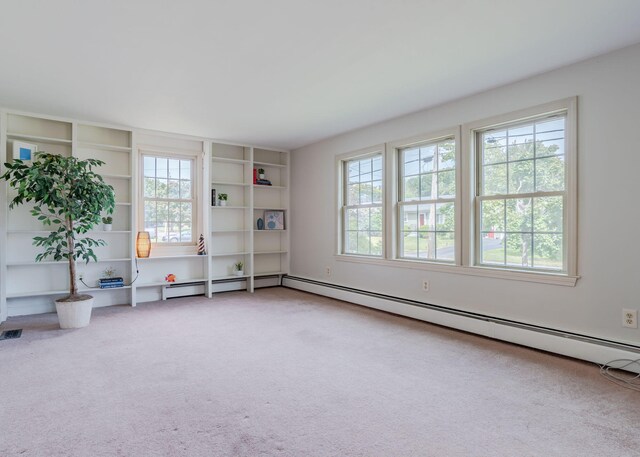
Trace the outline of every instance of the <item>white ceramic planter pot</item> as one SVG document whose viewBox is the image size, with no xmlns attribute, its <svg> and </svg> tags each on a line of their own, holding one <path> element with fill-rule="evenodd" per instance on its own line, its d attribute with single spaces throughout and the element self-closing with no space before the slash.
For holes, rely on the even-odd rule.
<svg viewBox="0 0 640 457">
<path fill-rule="evenodd" d="M 112 224 L 103 224 L 104 231 L 112 231 Z"/>
<path fill-rule="evenodd" d="M 219 202 L 219 206 L 227 206 L 227 201 L 225 200 L 220 200 Z"/>
<path fill-rule="evenodd" d="M 260 174 L 258 175 L 259 179 L 265 179 L 265 174 Z"/>
<path fill-rule="evenodd" d="M 236 276 L 242 276 L 244 275 L 244 271 L 242 270 L 236 270 L 235 273 Z"/>
<path fill-rule="evenodd" d="M 94 298 L 89 295 L 87 299 L 78 301 L 55 301 L 60 327 L 64 329 L 85 327 L 89 325 L 92 310 Z"/>
</svg>

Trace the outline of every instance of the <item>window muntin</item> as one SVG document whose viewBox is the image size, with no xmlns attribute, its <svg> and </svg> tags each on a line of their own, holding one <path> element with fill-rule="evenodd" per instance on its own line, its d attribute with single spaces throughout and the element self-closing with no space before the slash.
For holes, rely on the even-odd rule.
<svg viewBox="0 0 640 457">
<path fill-rule="evenodd" d="M 382 154 L 376 154 L 343 161 L 344 188 L 343 193 L 343 234 L 342 253 L 347 254 L 383 257 L 383 177 Z"/>
<path fill-rule="evenodd" d="M 399 202 L 399 258 L 443 262 L 451 263 L 455 262 L 456 242 L 455 230 L 456 210 L 456 146 L 455 139 L 451 138 L 398 149 L 400 183 Z"/>
<path fill-rule="evenodd" d="M 142 156 L 143 168 L 143 222 L 144 230 L 150 232 L 151 243 L 195 244 L 194 232 L 195 194 L 194 167 L 196 160 L 180 157 L 159 156 L 146 154 Z"/>
<path fill-rule="evenodd" d="M 477 232 L 477 263 L 481 265 L 536 271 L 567 272 L 567 247 L 565 223 L 567 214 L 566 149 L 566 113 L 537 118 L 523 123 L 515 123 L 477 132 L 478 170 L 477 202 L 476 213 L 480 228 Z"/>
</svg>

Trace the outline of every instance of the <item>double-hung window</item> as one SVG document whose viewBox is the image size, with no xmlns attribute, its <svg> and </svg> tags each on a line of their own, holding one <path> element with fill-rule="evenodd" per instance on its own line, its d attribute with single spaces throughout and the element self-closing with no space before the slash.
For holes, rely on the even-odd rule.
<svg viewBox="0 0 640 457">
<path fill-rule="evenodd" d="M 164 156 L 153 154 L 142 154 L 142 161 L 143 187 L 142 191 L 143 209 L 143 221 L 144 230 L 150 232 L 151 243 L 195 244 L 195 230 L 194 217 L 196 213 L 195 194 L 195 159 L 178 156 Z"/>
<path fill-rule="evenodd" d="M 341 204 L 342 234 L 341 253 L 344 254 L 377 257 L 382 257 L 384 248 L 383 231 L 384 224 L 383 217 L 383 153 L 379 150 L 340 160 L 342 181 Z"/>
<path fill-rule="evenodd" d="M 398 148 L 399 171 L 398 228 L 399 238 L 398 257 L 408 259 L 446 262 L 451 263 L 456 261 L 456 145 L 455 137 Z"/>
<path fill-rule="evenodd" d="M 474 131 L 476 156 L 475 239 L 475 257 L 477 265 L 531 271 L 568 273 L 569 236 L 568 221 L 570 199 L 567 160 L 570 152 L 567 146 L 567 111 L 563 110 L 520 121 L 506 123 Z"/>
</svg>

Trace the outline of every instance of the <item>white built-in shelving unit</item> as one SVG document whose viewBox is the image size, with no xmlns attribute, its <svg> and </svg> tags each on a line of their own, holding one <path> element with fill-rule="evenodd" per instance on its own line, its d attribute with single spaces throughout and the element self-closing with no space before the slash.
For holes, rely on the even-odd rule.
<svg viewBox="0 0 640 457">
<path fill-rule="evenodd" d="M 242 145 L 226 144 L 212 140 L 60 118 L 0 109 L 0 162 L 11 161 L 13 141 L 21 141 L 37 145 L 39 151 L 81 158 L 97 158 L 106 163 L 96 171 L 115 189 L 116 201 L 112 231 L 103 231 L 100 224 L 86 236 L 106 240 L 107 246 L 95 249 L 99 262 L 78 263 L 78 270 L 87 286 L 81 285 L 81 290 L 93 294 L 96 306 L 136 303 L 164 298 L 170 288 L 182 288 L 189 293 L 203 293 L 210 298 L 217 291 L 246 289 L 252 293 L 255 287 L 278 284 L 281 277 L 289 271 L 289 230 L 258 230 L 257 221 L 268 210 L 283 210 L 288 225 L 289 193 L 289 152 Z M 204 235 L 208 255 L 197 255 L 196 244 L 187 246 L 153 246 L 151 258 L 135 259 L 135 240 L 142 223 L 139 217 L 140 187 L 137 175 L 141 151 L 197 156 L 198 206 L 198 225 L 196 231 Z M 33 237 L 50 233 L 29 212 L 29 204 L 9 209 L 8 204 L 14 193 L 4 181 L 0 185 L 0 237 L 3 247 L 0 251 L 0 323 L 9 316 L 53 311 L 53 299 L 68 293 L 68 263 L 51 261 L 34 262 L 39 249 L 33 245 Z M 96 283 L 108 266 L 125 279 L 125 288 L 99 289 Z M 273 186 L 255 185 L 253 179 L 254 169 L 263 168 Z M 211 190 L 228 195 L 227 206 L 212 205 Z M 243 276 L 236 275 L 232 266 L 241 260 L 245 265 Z M 168 284 L 164 277 L 171 272 L 177 276 L 176 283 Z"/>
</svg>

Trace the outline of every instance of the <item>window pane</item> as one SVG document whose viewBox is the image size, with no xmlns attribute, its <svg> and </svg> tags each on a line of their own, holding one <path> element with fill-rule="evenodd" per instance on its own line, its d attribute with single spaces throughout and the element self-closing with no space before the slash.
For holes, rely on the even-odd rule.
<svg viewBox="0 0 640 457">
<path fill-rule="evenodd" d="M 404 166 L 404 175 L 406 176 L 410 176 L 419 174 L 420 170 L 420 164 L 418 159 L 410 161 L 405 161 Z"/>
<path fill-rule="evenodd" d="M 348 209 L 347 212 L 347 229 L 350 230 L 357 230 L 358 226 L 358 210 L 356 209 Z"/>
<path fill-rule="evenodd" d="M 360 174 L 363 175 L 367 174 L 372 172 L 372 159 L 364 159 L 360 161 Z"/>
<path fill-rule="evenodd" d="M 420 176 L 420 184 L 421 198 L 423 200 L 436 198 L 436 181 L 434 173 L 428 173 Z"/>
<path fill-rule="evenodd" d="M 168 196 L 168 180 L 166 179 L 157 179 L 156 182 L 156 193 L 157 191 L 156 197 L 159 198 L 167 198 Z"/>
<path fill-rule="evenodd" d="M 357 251 L 359 254 L 370 255 L 370 250 L 371 244 L 370 235 L 368 231 L 358 231 L 358 238 Z"/>
<path fill-rule="evenodd" d="M 532 265 L 532 261 L 531 257 L 532 253 L 531 249 L 532 245 L 532 235 L 529 233 L 507 233 L 506 237 L 507 253 L 507 260 L 506 264 L 509 266 L 518 267 L 529 267 Z"/>
<path fill-rule="evenodd" d="M 438 184 L 438 198 L 455 198 L 455 170 L 450 171 L 440 172 L 437 174 Z"/>
<path fill-rule="evenodd" d="M 435 160 L 437 145 L 428 145 L 420 148 L 420 172 L 422 173 L 434 171 L 435 167 L 434 159 Z"/>
<path fill-rule="evenodd" d="M 173 199 L 179 199 L 180 195 L 180 180 L 171 179 L 169 180 L 168 181 L 168 195 L 167 193 L 168 198 Z"/>
<path fill-rule="evenodd" d="M 531 199 L 510 199 L 506 201 L 506 220 L 507 232 L 532 232 L 532 210 Z"/>
<path fill-rule="evenodd" d="M 373 231 L 381 232 L 383 228 L 382 213 L 382 208 L 370 208 L 370 229 Z"/>
<path fill-rule="evenodd" d="M 372 202 L 372 187 L 370 182 L 368 183 L 362 183 L 358 186 L 360 186 L 360 199 L 359 203 L 362 204 L 368 204 Z"/>
<path fill-rule="evenodd" d="M 372 173 L 370 172 L 366 173 L 364 173 L 360 175 L 360 182 L 363 183 L 368 183 L 372 181 Z"/>
<path fill-rule="evenodd" d="M 506 161 L 506 146 L 494 146 L 492 147 L 485 147 L 483 153 L 483 163 L 486 164 L 497 163 Z"/>
<path fill-rule="evenodd" d="M 565 117 L 557 117 L 559 118 L 554 118 L 542 120 L 536 122 L 535 130 L 537 135 L 544 132 L 564 132 L 565 126 Z"/>
<path fill-rule="evenodd" d="M 563 270 L 563 238 L 561 234 L 534 234 L 533 240 L 534 246 L 533 265 L 535 268 L 539 268 L 559 270 Z"/>
<path fill-rule="evenodd" d="M 419 192 L 420 176 L 414 176 L 412 177 L 408 177 L 404 178 L 404 201 L 419 200 Z"/>
<path fill-rule="evenodd" d="M 454 232 L 436 232 L 436 259 L 441 260 L 455 261 L 455 239 Z"/>
<path fill-rule="evenodd" d="M 500 131 L 492 131 L 486 132 L 482 135 L 483 139 L 483 148 L 492 147 L 503 147 L 507 146 L 506 133 L 505 129 Z"/>
<path fill-rule="evenodd" d="M 522 126 L 515 128 L 509 129 L 508 134 L 508 160 L 512 161 L 533 158 L 534 152 L 534 147 L 533 126 L 531 123 L 530 125 Z"/>
<path fill-rule="evenodd" d="M 350 161 L 352 162 L 348 162 L 348 174 L 349 178 L 357 178 L 359 175 L 359 162 L 357 161 Z M 357 181 L 357 179 L 354 180 Z M 351 179 L 350 182 L 352 182 Z"/>
<path fill-rule="evenodd" d="M 455 141 L 448 141 L 438 144 L 438 170 L 443 171 L 441 170 L 451 169 L 455 168 Z"/>
<path fill-rule="evenodd" d="M 170 159 L 168 161 L 168 169 L 169 175 L 167 176 L 171 179 L 179 179 L 180 177 L 180 160 Z"/>
<path fill-rule="evenodd" d="M 154 177 L 156 176 L 155 167 L 155 158 L 151 157 L 146 157 L 145 155 L 144 160 L 144 176 L 147 177 Z"/>
<path fill-rule="evenodd" d="M 556 140 L 542 141 L 536 142 L 536 157 L 541 157 L 557 155 L 564 154 L 564 139 Z"/>
<path fill-rule="evenodd" d="M 184 227 L 186 225 L 188 230 L 191 230 L 192 222 L 192 204 L 184 202 L 180 203 L 180 207 L 181 221 Z"/>
<path fill-rule="evenodd" d="M 533 216 L 534 232 L 563 233 L 563 197 L 559 196 L 555 197 L 538 197 L 533 199 Z"/>
<path fill-rule="evenodd" d="M 190 199 L 192 198 L 191 189 L 191 182 L 189 181 L 181 180 L 180 183 L 180 198 L 183 199 Z"/>
<path fill-rule="evenodd" d="M 505 233 L 497 233 L 493 232 L 491 233 L 482 235 L 480 243 L 481 257 L 481 263 L 487 264 L 504 265 L 505 263 L 505 253 L 503 241 L 505 237 Z"/>
<path fill-rule="evenodd" d="M 418 257 L 425 259 L 435 259 L 435 232 L 418 232 Z"/>
<path fill-rule="evenodd" d="M 347 232 L 346 241 L 345 252 L 350 253 L 357 253 L 358 241 L 358 232 L 356 231 L 349 231 Z"/>
<path fill-rule="evenodd" d="M 449 231 L 453 232 L 455 225 L 455 214 L 454 210 L 455 206 L 454 203 L 447 203 L 443 204 L 436 204 L 436 230 L 441 231 Z"/>
<path fill-rule="evenodd" d="M 361 208 L 357 210 L 358 212 L 358 230 L 361 231 L 366 231 L 370 230 L 370 226 L 369 215 L 370 213 L 368 208 Z"/>
<path fill-rule="evenodd" d="M 565 180 L 565 171 L 564 156 L 555 156 L 536 160 L 536 191 L 560 191 L 564 190 Z"/>
<path fill-rule="evenodd" d="M 144 197 L 155 198 L 156 196 L 156 190 L 155 186 L 157 181 L 153 178 L 145 177 L 144 180 Z"/>
<path fill-rule="evenodd" d="M 419 205 L 418 210 L 418 229 L 422 231 L 435 231 L 435 204 L 427 204 L 425 205 Z"/>
<path fill-rule="evenodd" d="M 507 194 L 506 172 L 507 168 L 506 164 L 500 164 L 498 165 L 492 165 L 483 167 L 483 195 Z"/>
<path fill-rule="evenodd" d="M 496 232 L 504 232 L 505 228 L 505 204 L 504 200 L 487 200 L 481 202 L 481 222 L 482 220 L 481 230 L 486 233 L 489 234 Z"/>
<path fill-rule="evenodd" d="M 418 233 L 414 231 L 402 231 L 402 246 L 401 250 L 402 254 L 402 257 L 414 258 L 418 258 Z"/>
<path fill-rule="evenodd" d="M 374 181 L 372 184 L 373 188 L 372 189 L 373 194 L 372 195 L 372 202 L 375 203 L 382 203 L 382 197 L 383 199 L 382 190 L 382 181 Z"/>
<path fill-rule="evenodd" d="M 405 231 L 414 231 L 418 229 L 418 207 L 413 205 L 403 205 L 401 208 L 401 218 L 403 225 Z"/>
<path fill-rule="evenodd" d="M 157 174 L 157 176 L 163 178 L 167 178 L 168 176 L 168 159 L 164 158 L 156 158 Z"/>
<path fill-rule="evenodd" d="M 370 254 L 379 256 L 382 255 L 382 233 L 380 232 L 371 232 L 371 250 Z"/>
<path fill-rule="evenodd" d="M 508 163 L 509 183 L 508 192 L 509 194 L 533 192 L 533 160 L 527 160 L 527 161 Z"/>
<path fill-rule="evenodd" d="M 359 203 L 359 184 L 350 184 L 348 186 L 347 201 L 347 205 L 351 206 L 356 205 Z"/>
<path fill-rule="evenodd" d="M 187 160 L 181 160 L 180 163 L 180 179 L 185 180 L 190 180 L 192 179 L 191 172 L 191 161 Z"/>
</svg>

